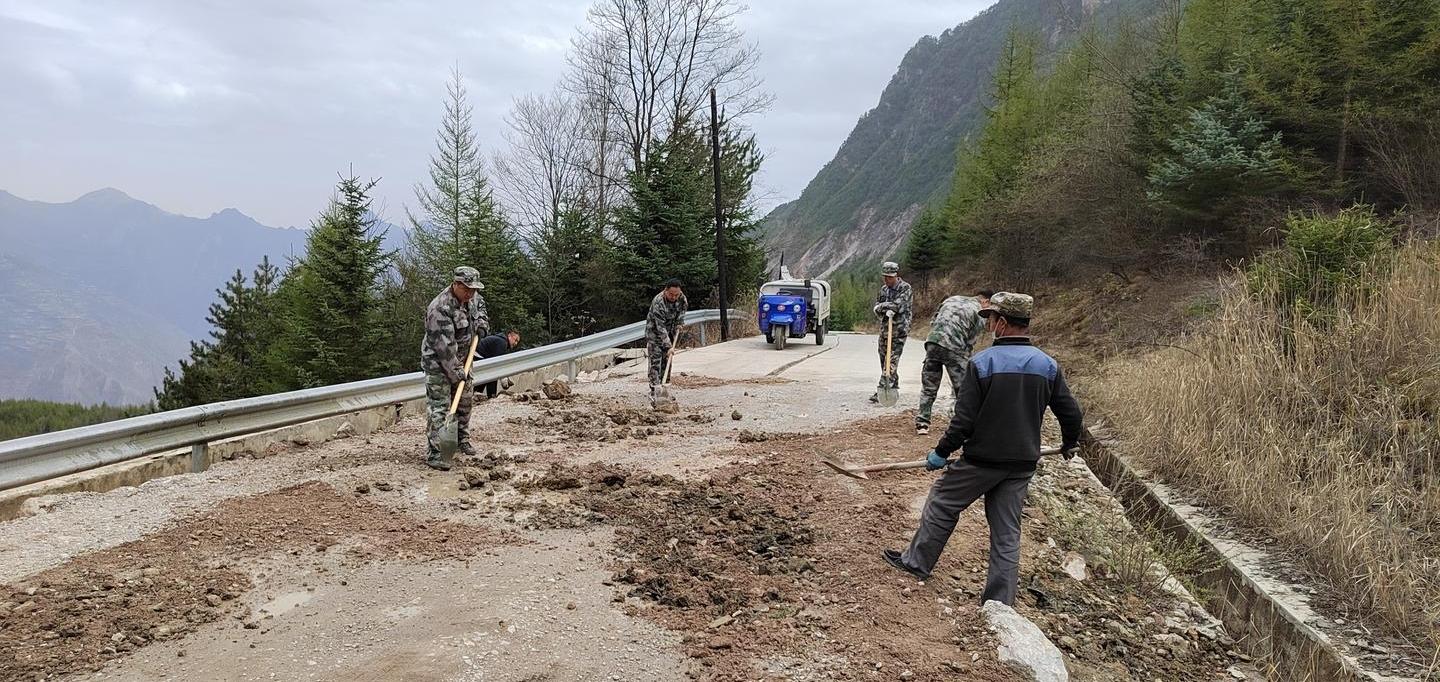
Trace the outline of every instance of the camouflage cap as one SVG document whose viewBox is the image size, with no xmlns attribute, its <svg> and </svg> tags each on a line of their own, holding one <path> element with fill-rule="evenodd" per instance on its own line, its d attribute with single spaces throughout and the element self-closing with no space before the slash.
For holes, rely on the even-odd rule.
<svg viewBox="0 0 1440 682">
<path fill-rule="evenodd" d="M 882 275 L 887 276 L 898 276 L 899 272 L 899 263 L 886 261 L 882 265 Z"/>
<path fill-rule="evenodd" d="M 475 268 L 468 266 L 459 266 L 454 271 L 454 281 L 461 283 L 473 290 L 483 290 L 484 286 L 480 279 L 480 274 Z"/>
<path fill-rule="evenodd" d="M 980 315 L 987 317 L 997 314 L 1011 319 L 1022 320 L 1028 320 L 1033 316 L 1034 304 L 1033 297 L 1022 293 L 1004 292 L 997 292 L 990 299 L 989 307 L 981 310 Z"/>
</svg>

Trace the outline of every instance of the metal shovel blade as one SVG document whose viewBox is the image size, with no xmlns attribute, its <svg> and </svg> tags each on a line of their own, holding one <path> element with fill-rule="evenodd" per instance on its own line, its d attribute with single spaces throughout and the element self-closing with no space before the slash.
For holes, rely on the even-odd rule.
<svg viewBox="0 0 1440 682">
<path fill-rule="evenodd" d="M 898 402 L 899 396 L 899 392 L 897 387 L 887 387 L 878 390 L 878 400 L 881 405 L 887 407 L 893 406 Z"/>
<path fill-rule="evenodd" d="M 442 461 L 450 463 L 459 446 L 458 439 L 458 419 L 452 412 L 446 419 L 440 432 L 439 443 L 439 449 Z"/>
<path fill-rule="evenodd" d="M 846 476 L 854 478 L 868 480 L 868 475 L 862 470 L 853 469 L 845 466 L 840 463 L 827 458 L 822 460 L 823 464 L 833 470 Z"/>
</svg>

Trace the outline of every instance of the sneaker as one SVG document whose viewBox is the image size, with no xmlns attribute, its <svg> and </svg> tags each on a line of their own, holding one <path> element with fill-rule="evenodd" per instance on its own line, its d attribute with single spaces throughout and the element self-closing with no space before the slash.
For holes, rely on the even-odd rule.
<svg viewBox="0 0 1440 682">
<path fill-rule="evenodd" d="M 426 464 L 433 469 L 441 471 L 451 471 L 451 464 L 442 460 L 427 460 Z"/>
<path fill-rule="evenodd" d="M 882 552 L 883 559 L 890 565 L 911 575 L 917 579 L 923 581 L 928 579 L 929 575 L 907 565 L 903 561 L 901 552 L 895 550 L 887 549 Z"/>
<path fill-rule="evenodd" d="M 878 405 L 879 400 L 878 395 L 878 391 L 872 394 L 868 399 L 870 403 L 877 403 Z"/>
<path fill-rule="evenodd" d="M 921 436 L 929 434 L 929 424 L 920 424 L 916 426 L 916 434 Z"/>
</svg>

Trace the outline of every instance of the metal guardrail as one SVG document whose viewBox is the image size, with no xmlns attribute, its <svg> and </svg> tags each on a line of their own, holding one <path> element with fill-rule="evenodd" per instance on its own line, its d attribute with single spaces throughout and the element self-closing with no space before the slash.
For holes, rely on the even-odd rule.
<svg viewBox="0 0 1440 682">
<path fill-rule="evenodd" d="M 425 395 L 423 373 L 414 373 L 196 406 L 0 442 L 0 491 L 170 450 L 192 447 L 192 471 L 203 468 L 206 443 L 421 398 Z M 471 369 L 475 383 L 485 383 L 563 363 L 572 363 L 570 375 L 575 375 L 573 362 L 585 356 L 643 339 L 645 323 L 641 321 L 577 339 L 511 353 L 501 357 L 477 361 Z M 720 320 L 719 309 L 687 312 L 686 326 Z M 703 325 L 699 329 L 702 345 L 706 336 Z M 743 313 L 731 310 L 730 315 L 743 317 Z"/>
</svg>

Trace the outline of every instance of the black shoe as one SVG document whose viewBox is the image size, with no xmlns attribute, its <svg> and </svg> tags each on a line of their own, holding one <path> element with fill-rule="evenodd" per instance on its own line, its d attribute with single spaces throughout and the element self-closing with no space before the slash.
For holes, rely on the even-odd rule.
<svg viewBox="0 0 1440 682">
<path fill-rule="evenodd" d="M 426 464 L 431 468 L 442 471 L 451 471 L 451 464 L 442 460 L 427 460 Z"/>
<path fill-rule="evenodd" d="M 908 573 L 917 579 L 923 581 L 928 579 L 929 575 L 907 565 L 903 561 L 901 552 L 895 550 L 887 549 L 882 551 L 882 556 L 886 562 L 896 568 Z"/>
<path fill-rule="evenodd" d="M 459 446 L 459 452 L 463 455 L 469 457 L 478 457 L 478 453 L 469 442 L 462 441 Z"/>
<path fill-rule="evenodd" d="M 868 399 L 870 403 L 878 403 L 879 401 L 878 395 L 878 391 L 872 394 Z"/>
</svg>

